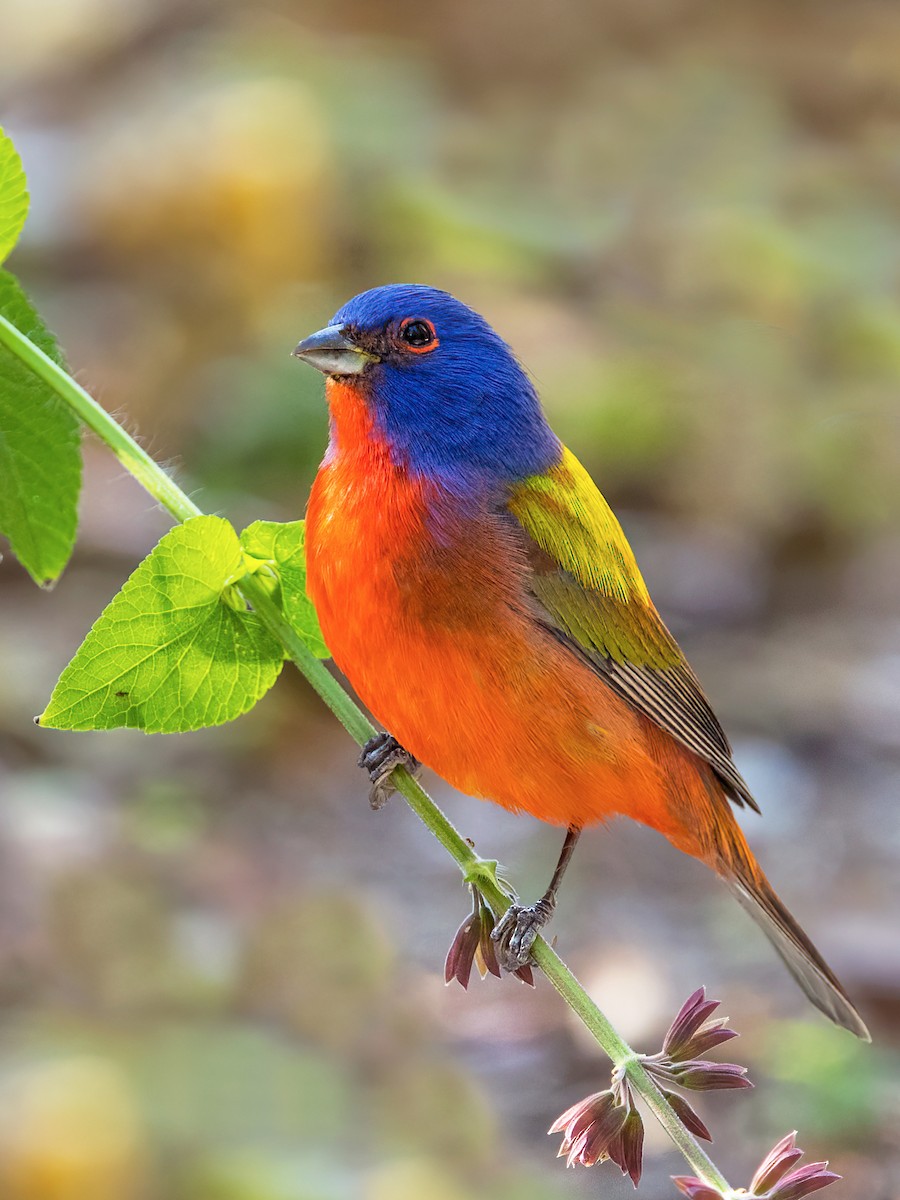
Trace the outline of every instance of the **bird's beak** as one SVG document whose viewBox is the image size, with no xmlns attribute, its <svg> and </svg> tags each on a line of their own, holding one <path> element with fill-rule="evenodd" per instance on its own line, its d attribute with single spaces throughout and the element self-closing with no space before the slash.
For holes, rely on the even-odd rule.
<svg viewBox="0 0 900 1200">
<path fill-rule="evenodd" d="M 293 351 L 293 355 L 308 363 L 327 375 L 351 375 L 361 373 L 370 362 L 377 361 L 377 357 L 366 352 L 345 336 L 340 326 L 334 325 L 322 329 L 301 341 Z"/>
</svg>

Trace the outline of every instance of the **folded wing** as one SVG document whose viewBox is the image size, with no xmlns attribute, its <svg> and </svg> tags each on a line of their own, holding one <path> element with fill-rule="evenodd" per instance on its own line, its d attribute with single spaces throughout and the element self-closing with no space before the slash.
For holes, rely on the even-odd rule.
<svg viewBox="0 0 900 1200">
<path fill-rule="evenodd" d="M 656 612 L 621 526 L 586 471 L 567 449 L 560 464 L 546 473 L 530 477 L 511 488 L 506 508 L 513 532 L 531 567 L 529 587 L 536 604 L 537 617 L 558 639 L 592 667 L 628 703 L 712 766 L 731 800 L 760 810 L 733 762 L 731 746 L 684 655 Z"/>
</svg>

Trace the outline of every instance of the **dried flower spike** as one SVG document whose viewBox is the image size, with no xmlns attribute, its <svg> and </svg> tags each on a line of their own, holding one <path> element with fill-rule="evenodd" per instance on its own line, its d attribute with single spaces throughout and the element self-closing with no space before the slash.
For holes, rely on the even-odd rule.
<svg viewBox="0 0 900 1200">
<path fill-rule="evenodd" d="M 711 1018 L 719 1002 L 707 999 L 704 988 L 698 988 L 682 1006 L 666 1034 L 662 1049 L 655 1054 L 638 1056 L 643 1067 L 653 1077 L 676 1116 L 692 1135 L 712 1141 L 711 1133 L 689 1102 L 673 1088 L 697 1090 L 739 1089 L 753 1086 L 745 1077 L 747 1068 L 737 1064 L 719 1063 L 700 1057 L 711 1049 L 737 1036 L 727 1025 L 727 1018 Z M 571 1167 L 576 1161 L 588 1166 L 610 1159 L 637 1185 L 641 1177 L 644 1128 L 624 1066 L 613 1070 L 611 1089 L 588 1096 L 559 1117 L 549 1132 L 564 1134 L 559 1153 Z M 682 1176 L 676 1181 L 684 1193 L 698 1200 L 721 1200 L 719 1193 L 699 1180 Z"/>
<path fill-rule="evenodd" d="M 744 1089 L 754 1086 L 746 1077 L 747 1068 L 738 1064 L 709 1061 L 701 1055 L 739 1035 L 728 1027 L 727 1018 L 710 1019 L 720 1002 L 706 998 L 705 989 L 701 987 L 689 996 L 675 1017 L 666 1034 L 661 1051 L 640 1057 L 642 1064 L 658 1085 L 678 1118 L 688 1131 L 696 1136 L 712 1141 L 711 1133 L 686 1099 L 671 1089 L 676 1088 L 699 1091 Z"/>
<path fill-rule="evenodd" d="M 785 1137 L 771 1150 L 755 1173 L 749 1191 L 745 1193 L 748 1200 L 800 1200 L 840 1179 L 838 1175 L 828 1170 L 827 1162 L 816 1162 L 793 1170 L 803 1153 L 795 1144 L 796 1132 Z M 680 1191 L 691 1200 L 721 1200 L 721 1193 L 695 1177 L 673 1177 L 673 1181 Z"/>
<path fill-rule="evenodd" d="M 564 1133 L 558 1156 L 566 1156 L 568 1167 L 578 1162 L 588 1167 L 608 1160 L 614 1162 L 636 1187 L 641 1177 L 644 1133 L 642 1118 L 636 1108 L 632 1091 L 622 1071 L 615 1071 L 611 1089 L 591 1095 L 564 1112 L 549 1129 L 549 1134 Z"/>
<path fill-rule="evenodd" d="M 700 1091 L 749 1088 L 753 1086 L 746 1076 L 746 1068 L 737 1064 L 712 1062 L 702 1056 L 715 1047 L 739 1035 L 727 1026 L 727 1018 L 710 1019 L 719 1002 L 706 997 L 705 991 L 701 986 L 685 1001 L 666 1034 L 662 1048 L 658 1053 L 642 1058 L 643 1064 L 666 1094 L 676 1113 L 689 1131 L 711 1140 L 708 1130 L 687 1102 L 669 1090 L 673 1087 Z"/>
<path fill-rule="evenodd" d="M 795 1145 L 796 1133 L 793 1132 L 778 1143 L 767 1156 L 756 1172 L 751 1183 L 750 1194 L 755 1197 L 763 1197 L 767 1200 L 800 1200 L 840 1179 L 838 1175 L 828 1170 L 827 1162 L 815 1162 L 793 1170 L 804 1152 Z"/>
<path fill-rule="evenodd" d="M 557 1157 L 567 1157 L 567 1166 L 572 1166 L 577 1162 L 590 1166 L 610 1158 L 609 1146 L 620 1132 L 628 1114 L 626 1107 L 618 1102 L 612 1090 L 606 1090 L 587 1097 L 563 1113 L 551 1126 L 548 1133 L 563 1133 L 563 1139 Z"/>
</svg>

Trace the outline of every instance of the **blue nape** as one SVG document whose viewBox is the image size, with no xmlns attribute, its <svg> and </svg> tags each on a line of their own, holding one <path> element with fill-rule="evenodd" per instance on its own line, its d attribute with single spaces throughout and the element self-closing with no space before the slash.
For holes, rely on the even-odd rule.
<svg viewBox="0 0 900 1200">
<path fill-rule="evenodd" d="M 417 473 L 465 478 L 475 475 L 507 483 L 545 471 L 560 461 L 562 447 L 545 420 L 535 389 L 508 346 L 480 315 L 447 293 L 426 286 L 397 284 L 380 287 L 357 295 L 336 313 L 331 323 L 342 327 L 347 335 L 372 338 L 385 333 L 390 339 L 405 318 L 429 319 L 440 344 L 430 353 L 412 354 L 396 344 L 365 372 L 364 385 L 376 422 L 399 458 Z"/>
</svg>

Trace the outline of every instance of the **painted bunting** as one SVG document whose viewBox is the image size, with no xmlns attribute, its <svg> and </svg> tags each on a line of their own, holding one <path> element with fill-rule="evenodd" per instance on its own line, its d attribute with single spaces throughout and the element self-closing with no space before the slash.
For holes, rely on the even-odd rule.
<svg viewBox="0 0 900 1200">
<path fill-rule="evenodd" d="M 562 854 L 546 894 L 533 906 L 513 905 L 494 929 L 501 965 L 512 971 L 526 963 L 535 936 L 555 908 L 557 888 L 582 829 L 622 814 L 653 828 L 716 871 L 762 928 L 811 1002 L 836 1023 L 867 1039 L 865 1026 L 840 983 L 768 883 L 735 820 L 732 804 L 760 811 L 732 759 L 731 746 L 687 661 L 655 609 L 621 526 L 585 469 L 549 428 L 533 385 L 509 348 L 482 317 L 447 293 L 421 286 L 393 284 L 360 294 L 339 310 L 327 327 L 300 342 L 294 353 L 326 374 L 331 438 L 310 496 L 306 532 L 308 587 L 334 659 L 386 732 L 369 744 L 360 762 L 371 772 L 373 805 L 384 802 L 394 766 L 426 764 L 459 790 L 567 829 Z"/>
</svg>

